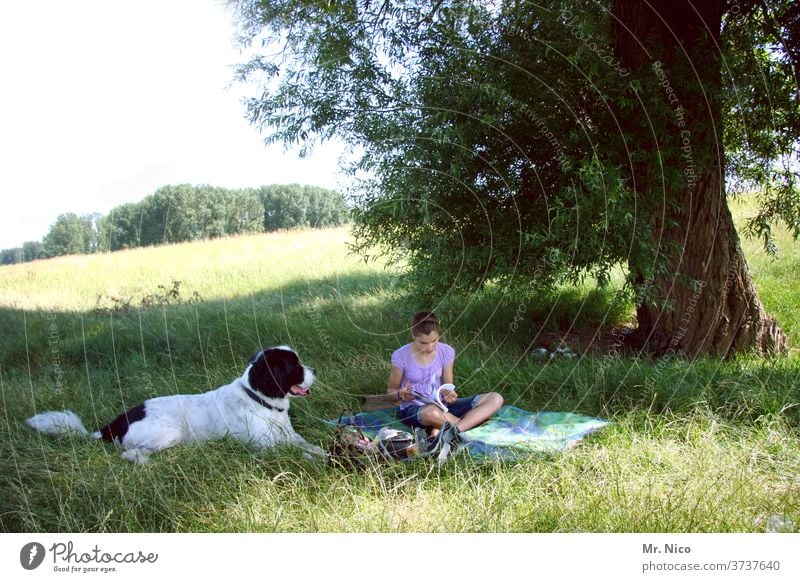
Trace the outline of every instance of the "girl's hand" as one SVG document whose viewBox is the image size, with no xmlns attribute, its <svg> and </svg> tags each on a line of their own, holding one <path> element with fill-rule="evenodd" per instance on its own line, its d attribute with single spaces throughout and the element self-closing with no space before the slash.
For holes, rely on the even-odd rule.
<svg viewBox="0 0 800 582">
<path fill-rule="evenodd" d="M 445 389 L 440 392 L 440 396 L 443 402 L 448 405 L 453 404 L 457 400 L 458 396 L 457 392 L 450 390 Z"/>
<path fill-rule="evenodd" d="M 397 392 L 399 400 L 403 402 L 413 400 L 414 397 L 411 390 L 411 386 L 410 381 L 407 381 L 405 385 Z"/>
</svg>

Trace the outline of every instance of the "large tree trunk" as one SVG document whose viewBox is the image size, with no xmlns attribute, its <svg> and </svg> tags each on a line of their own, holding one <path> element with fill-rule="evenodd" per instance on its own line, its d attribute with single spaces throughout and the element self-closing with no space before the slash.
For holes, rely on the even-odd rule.
<svg viewBox="0 0 800 582">
<path fill-rule="evenodd" d="M 683 0 L 615 0 L 613 6 L 615 49 L 622 64 L 633 72 L 633 78 L 647 79 L 657 90 L 643 88 L 644 106 L 634 113 L 619 113 L 625 136 L 633 136 L 628 149 L 643 154 L 631 162 L 631 184 L 649 205 L 649 216 L 659 216 L 649 223 L 658 257 L 665 259 L 668 269 L 646 279 L 642 264 L 629 265 L 641 285 L 653 289 L 655 299 L 637 305 L 638 328 L 630 337 L 637 346 L 656 355 L 677 353 L 694 357 L 705 353 L 724 357 L 750 348 L 762 353 L 784 351 L 785 337 L 773 319 L 767 316 L 753 284 L 726 201 L 722 139 L 720 30 L 723 12 L 723 1 L 687 2 Z M 652 200 L 661 200 L 660 206 L 654 206 Z"/>
</svg>

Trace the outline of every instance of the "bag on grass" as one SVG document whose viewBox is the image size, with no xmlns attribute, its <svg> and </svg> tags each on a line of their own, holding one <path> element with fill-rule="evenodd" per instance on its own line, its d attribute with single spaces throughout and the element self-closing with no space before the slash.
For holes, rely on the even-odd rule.
<svg viewBox="0 0 800 582">
<path fill-rule="evenodd" d="M 375 464 L 376 461 L 380 460 L 380 456 L 371 440 L 365 436 L 359 427 L 342 424 L 342 420 L 348 411 L 343 411 L 338 421 L 329 449 L 329 463 L 352 468 L 363 468 Z"/>
<path fill-rule="evenodd" d="M 374 440 L 369 439 L 358 426 L 346 425 L 342 423 L 345 413 L 344 411 L 338 420 L 329 451 L 329 463 L 354 468 L 362 468 L 373 465 L 380 461 L 395 460 L 404 460 L 419 453 L 420 447 L 413 435 L 407 432 L 385 427 L 381 429 Z"/>
<path fill-rule="evenodd" d="M 381 428 L 375 440 L 375 443 L 380 453 L 387 459 L 403 460 L 413 456 L 420 452 L 420 448 L 419 444 L 411 433 L 391 428 L 385 426 Z"/>
</svg>

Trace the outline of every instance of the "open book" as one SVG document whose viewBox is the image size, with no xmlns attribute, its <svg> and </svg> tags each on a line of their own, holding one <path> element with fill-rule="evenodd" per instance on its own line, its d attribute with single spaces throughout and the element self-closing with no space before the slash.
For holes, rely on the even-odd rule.
<svg viewBox="0 0 800 582">
<path fill-rule="evenodd" d="M 418 399 L 428 404 L 433 404 L 441 408 L 446 413 L 448 410 L 441 397 L 441 392 L 444 390 L 455 391 L 455 385 L 446 382 L 434 390 L 429 387 L 424 387 L 416 386 L 411 389 L 412 394 Z"/>
</svg>

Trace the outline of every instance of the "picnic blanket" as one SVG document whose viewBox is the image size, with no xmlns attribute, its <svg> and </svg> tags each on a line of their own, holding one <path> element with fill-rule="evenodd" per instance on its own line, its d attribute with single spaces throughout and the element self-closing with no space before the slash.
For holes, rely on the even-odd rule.
<svg viewBox="0 0 800 582">
<path fill-rule="evenodd" d="M 561 451 L 588 435 L 608 425 L 609 421 L 580 414 L 567 412 L 530 412 L 513 406 L 505 405 L 485 423 L 464 433 L 469 440 L 466 448 L 470 455 L 481 458 L 516 459 L 538 453 L 552 453 Z M 408 427 L 396 419 L 395 413 L 397 408 L 380 409 L 341 417 L 341 424 L 359 427 L 369 438 L 374 438 L 383 425 L 407 431 Z M 329 423 L 336 425 L 340 419 L 333 419 Z"/>
</svg>

